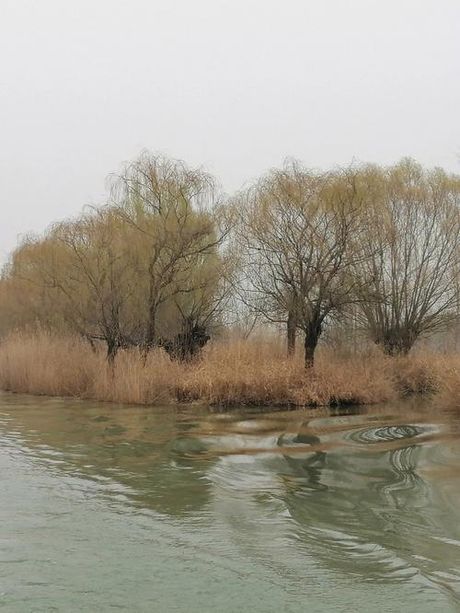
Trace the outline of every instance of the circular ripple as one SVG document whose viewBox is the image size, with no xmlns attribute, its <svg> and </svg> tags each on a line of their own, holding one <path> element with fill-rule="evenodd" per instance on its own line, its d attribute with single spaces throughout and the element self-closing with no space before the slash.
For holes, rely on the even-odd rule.
<svg viewBox="0 0 460 613">
<path fill-rule="evenodd" d="M 363 429 L 349 434 L 349 438 L 354 441 L 365 444 L 369 444 L 381 442 L 388 442 L 413 438 L 421 434 L 425 431 L 422 427 L 408 424 L 401 425 L 389 425 L 372 428 Z"/>
</svg>

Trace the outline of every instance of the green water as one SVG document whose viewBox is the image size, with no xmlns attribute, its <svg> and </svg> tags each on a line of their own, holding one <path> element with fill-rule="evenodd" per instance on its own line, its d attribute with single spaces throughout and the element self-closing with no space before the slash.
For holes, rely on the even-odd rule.
<svg viewBox="0 0 460 613">
<path fill-rule="evenodd" d="M 126 407 L 4 394 L 0 396 L 0 609 L 8 612 L 72 611 L 237 612 L 243 611 L 426 612 L 460 610 L 460 414 L 408 405 L 371 408 L 345 414 L 301 411 L 265 413 L 243 410 L 224 415 L 190 407 L 161 409 Z"/>
</svg>

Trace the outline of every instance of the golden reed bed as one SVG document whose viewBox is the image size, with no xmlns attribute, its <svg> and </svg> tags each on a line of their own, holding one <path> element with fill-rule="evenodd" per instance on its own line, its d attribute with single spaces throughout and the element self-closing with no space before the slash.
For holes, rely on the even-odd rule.
<svg viewBox="0 0 460 613">
<path fill-rule="evenodd" d="M 450 403 L 460 396 L 460 357 L 425 351 L 420 351 L 406 357 L 394 358 L 385 356 L 371 346 L 355 356 L 327 348 L 320 348 L 314 369 L 305 371 L 301 356 L 288 359 L 281 344 L 274 341 L 224 341 L 212 343 L 206 347 L 200 359 L 192 363 L 175 363 L 161 350 L 152 351 L 145 362 L 137 350 L 121 350 L 112 369 L 107 363 L 103 349 L 95 351 L 81 338 L 55 336 L 47 333 L 16 333 L 0 343 L 0 389 L 16 392 L 57 396 L 66 396 L 145 405 L 191 402 L 223 406 L 248 405 L 283 406 L 315 406 L 376 403 L 395 399 L 411 393 L 436 393 Z"/>
</svg>

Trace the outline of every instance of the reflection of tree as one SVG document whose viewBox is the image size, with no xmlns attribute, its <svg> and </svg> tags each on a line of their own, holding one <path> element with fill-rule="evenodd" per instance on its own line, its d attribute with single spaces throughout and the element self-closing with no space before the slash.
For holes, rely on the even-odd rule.
<svg viewBox="0 0 460 613">
<path fill-rule="evenodd" d="M 298 454 L 284 455 L 288 470 L 280 474 L 284 493 L 282 497 L 296 526 L 296 534 L 308 554 L 312 555 L 328 568 L 351 574 L 365 580 L 394 582 L 403 581 L 420 573 L 434 581 L 438 573 L 456 571 L 450 566 L 456 555 L 446 556 L 447 543 L 438 541 L 439 526 L 435 521 L 435 514 L 429 486 L 416 471 L 422 447 L 413 439 L 423 431 L 420 427 L 404 426 L 381 426 L 364 430 L 350 437 L 356 444 L 327 452 L 313 451 L 310 456 L 299 458 Z M 314 444 L 317 450 L 319 442 L 318 436 L 310 440 L 295 436 L 291 443 Z M 400 448 L 385 449 L 385 442 L 390 443 L 399 439 L 402 443 Z M 383 443 L 383 449 L 379 451 L 379 441 Z"/>
<path fill-rule="evenodd" d="M 321 475 L 321 471 L 325 466 L 327 454 L 323 451 L 315 451 L 308 454 L 306 458 L 295 455 L 290 456 L 284 453 L 283 457 L 297 478 L 296 482 L 296 486 L 303 489 L 320 489 L 326 487 L 320 483 Z M 300 432 L 289 440 L 284 436 L 279 437 L 278 443 L 281 447 L 287 443 L 294 446 L 299 445 L 317 445 L 321 442 L 319 437 L 315 435 Z M 308 426 L 307 423 L 302 425 Z"/>
<path fill-rule="evenodd" d="M 203 457 L 204 445 L 198 440 L 188 435 L 189 426 L 174 410 L 150 411 L 142 407 L 125 407 L 120 409 L 105 405 L 87 405 L 65 401 L 42 401 L 29 406 L 17 406 L 10 414 L 9 428 L 16 430 L 22 445 L 28 448 L 38 461 L 50 454 L 60 454 L 59 469 L 72 475 L 99 481 L 110 480 L 106 489 L 108 495 L 122 493 L 131 504 L 151 510 L 176 516 L 200 511 L 209 501 L 210 485 L 205 476 L 212 460 Z"/>
<path fill-rule="evenodd" d="M 307 556 L 324 568 L 358 580 L 391 583 L 403 582 L 419 575 L 450 590 L 460 580 L 454 568 L 458 565 L 458 525 L 456 519 L 456 492 L 431 479 L 421 468 L 436 464 L 446 447 L 421 440 L 424 428 L 413 425 L 382 425 L 382 418 L 363 428 L 363 417 L 351 416 L 305 422 L 305 412 L 275 418 L 226 416 L 225 420 L 216 419 L 170 408 L 164 411 L 135 407 L 117 408 L 113 406 L 33 399 L 29 408 L 25 403 L 9 411 L 7 429 L 35 459 L 57 458 L 60 463 L 51 465 L 51 470 L 100 481 L 110 500 L 113 494 L 123 494 L 129 505 L 181 518 L 210 516 L 221 542 L 219 551 L 237 551 L 241 558 L 284 572 L 298 567 L 302 577 Z"/>
</svg>

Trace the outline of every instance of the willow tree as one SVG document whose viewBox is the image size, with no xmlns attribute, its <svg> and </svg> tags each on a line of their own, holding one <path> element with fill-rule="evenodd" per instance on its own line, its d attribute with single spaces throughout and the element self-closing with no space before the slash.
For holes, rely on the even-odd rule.
<svg viewBox="0 0 460 613">
<path fill-rule="evenodd" d="M 59 282 L 61 290 L 67 298 L 69 311 L 75 310 L 74 318 L 88 340 L 103 340 L 107 346 L 107 357 L 113 361 L 119 348 L 125 344 L 125 338 L 129 336 L 137 325 L 134 302 L 137 286 L 130 256 L 130 246 L 126 229 L 112 209 L 106 207 L 82 216 L 74 222 L 60 224 L 53 230 L 53 237 L 66 249 L 61 271 L 64 276 Z"/>
<path fill-rule="evenodd" d="M 57 271 L 62 267 L 63 251 L 59 249 L 57 242 L 47 234 L 41 237 L 30 235 L 24 238 L 12 254 L 3 272 L 4 297 L 2 319 L 9 320 L 10 329 L 34 328 L 38 325 L 43 329 L 65 331 L 69 330 L 65 314 L 65 296 L 59 291 L 57 279 L 58 275 Z"/>
<path fill-rule="evenodd" d="M 119 218 L 109 209 L 103 209 L 79 216 L 75 221 L 58 223 L 43 236 L 27 240 L 14 254 L 9 272 L 10 282 L 21 282 L 23 291 L 22 301 L 29 299 L 29 307 L 33 304 L 30 300 L 39 292 L 39 311 L 34 314 L 39 324 L 47 323 L 49 327 L 55 328 L 58 321 L 64 329 L 80 334 L 91 342 L 102 339 L 106 344 L 108 357 L 112 362 L 128 331 L 131 317 L 130 299 L 136 287 L 128 256 L 129 244 L 126 240 Z M 50 323 L 50 313 L 55 321 Z"/>
<path fill-rule="evenodd" d="M 361 247 L 367 257 L 361 259 L 355 269 L 355 275 L 359 278 L 360 298 L 362 319 L 372 338 L 389 354 L 407 353 L 419 337 L 444 329 L 458 314 L 458 279 L 460 260 L 460 177 L 448 174 L 440 169 L 426 170 L 412 160 L 406 159 L 389 168 L 367 167 L 362 169 L 360 180 L 364 189 L 372 196 L 366 215 L 373 222 L 368 222 Z"/>
<path fill-rule="evenodd" d="M 163 342 L 164 330 L 159 319 L 171 319 L 171 309 L 182 319 L 179 333 L 188 338 L 194 335 L 207 336 L 205 332 L 199 333 L 199 328 L 205 327 L 210 316 L 210 306 L 218 293 L 220 258 L 219 251 L 222 235 L 217 228 L 215 214 L 219 202 L 216 185 L 212 177 L 200 169 L 191 169 L 180 161 L 145 153 L 132 163 L 126 166 L 122 174 L 115 179 L 112 188 L 113 207 L 119 217 L 130 229 L 131 254 L 144 315 L 144 320 L 138 343 L 143 345 L 145 351 Z"/>
<path fill-rule="evenodd" d="M 270 322 L 284 322 L 288 327 L 288 345 L 292 352 L 293 329 L 300 329 L 304 335 L 305 366 L 313 365 L 315 350 L 327 319 L 354 300 L 356 295 L 351 271 L 357 256 L 354 246 L 362 231 L 360 213 L 363 196 L 359 193 L 353 172 L 320 173 L 305 169 L 298 162 L 290 162 L 281 170 L 273 170 L 237 199 L 235 207 L 239 212 L 238 243 L 243 259 L 242 295 L 252 308 Z"/>
<path fill-rule="evenodd" d="M 52 301 L 45 301 L 47 294 L 37 283 L 28 283 L 18 275 L 19 265 L 19 260 L 26 260 L 28 256 L 24 253 L 31 243 L 31 239 L 29 238 L 22 242 L 11 255 L 8 262 L 3 268 L 0 283 L 0 337 L 5 336 L 13 330 L 35 327 L 36 323 L 40 322 L 43 328 L 49 328 L 55 321 L 55 314 Z"/>
<path fill-rule="evenodd" d="M 108 359 L 113 361 L 119 348 L 133 345 L 142 346 L 146 351 L 159 344 L 179 357 L 190 357 L 209 339 L 208 326 L 222 305 L 223 296 L 221 279 L 224 261 L 219 249 L 223 235 L 217 217 L 218 201 L 216 185 L 208 174 L 200 170 L 190 170 L 184 163 L 145 153 L 125 168 L 123 173 L 113 184 L 111 204 L 86 212 L 75 219 L 57 224 L 42 236 L 28 239 L 14 253 L 1 287 L 0 306 L 7 305 L 14 308 L 15 294 L 20 296 L 18 305 L 27 304 L 22 321 L 34 321 L 54 327 L 61 323 L 61 328 L 79 333 L 93 343 L 97 340 L 106 342 Z M 175 346 L 179 343 L 183 347 L 179 352 Z"/>
</svg>

